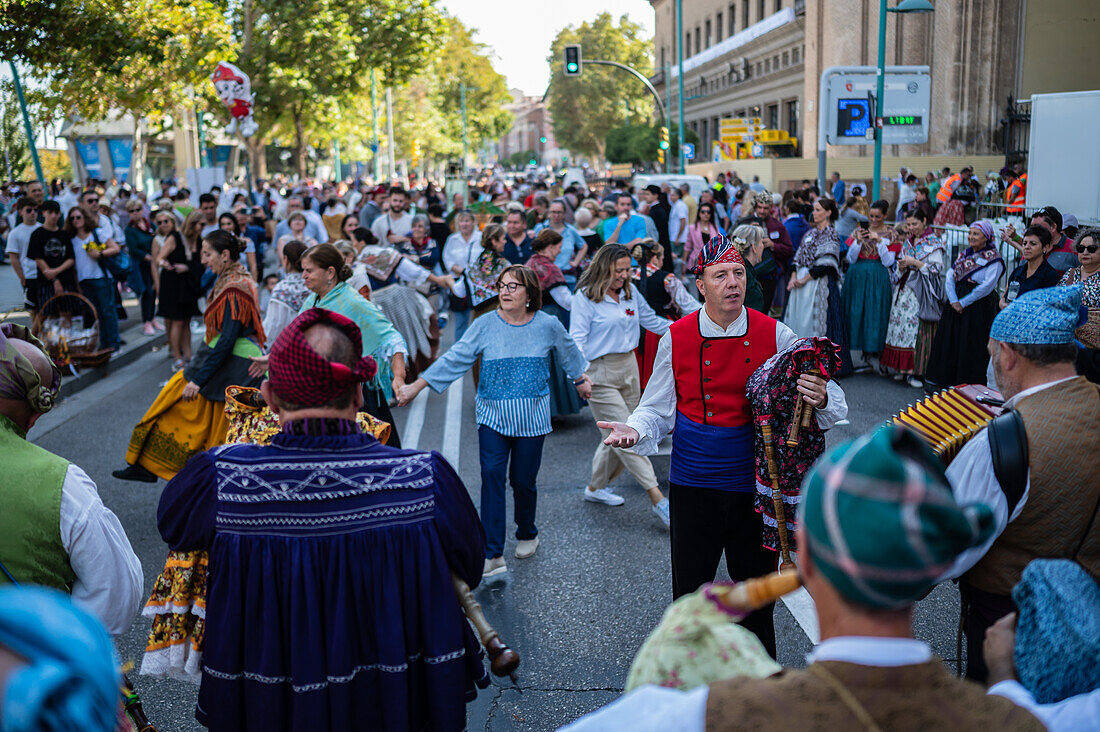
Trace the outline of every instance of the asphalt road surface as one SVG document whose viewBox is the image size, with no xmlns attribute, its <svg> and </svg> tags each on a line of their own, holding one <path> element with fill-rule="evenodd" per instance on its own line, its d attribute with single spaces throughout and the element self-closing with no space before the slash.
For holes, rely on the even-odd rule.
<svg viewBox="0 0 1100 732">
<path fill-rule="evenodd" d="M 671 601 L 668 532 L 651 512 L 644 492 L 627 475 L 612 486 L 627 499 L 621 508 L 584 502 L 581 498 L 598 434 L 587 409 L 578 415 L 554 421 L 554 433 L 547 439 L 539 480 L 538 522 L 541 544 L 535 557 L 516 561 L 512 537 L 504 549 L 510 572 L 484 583 L 475 593 L 502 638 L 522 655 L 518 690 L 507 680 L 485 690 L 467 707 L 470 730 L 552 730 L 614 700 L 622 691 L 633 656 Z M 98 484 L 103 500 L 118 515 L 143 565 L 148 593 L 167 552 L 155 527 L 156 506 L 163 485 L 119 482 L 109 472 L 121 466 L 130 431 L 171 373 L 164 351 L 152 353 L 67 400 L 30 432 L 33 441 L 83 467 Z M 438 450 L 454 464 L 478 506 L 480 484 L 472 382 L 469 376 L 441 395 L 424 391 L 412 405 L 395 411 L 404 446 Z M 853 376 L 842 381 L 850 407 L 850 422 L 829 432 L 829 444 L 835 444 L 877 426 L 919 396 L 919 391 L 879 377 Z M 197 688 L 186 682 L 145 678 L 130 672 L 150 718 L 163 732 L 203 729 L 194 721 L 193 708 Z M 935 652 L 954 667 L 959 595 L 948 583 L 920 603 L 915 618 L 915 635 L 931 643 Z M 803 591 L 776 605 L 779 660 L 784 666 L 801 666 L 817 635 L 811 599 Z M 139 664 L 149 625 L 140 615 L 118 643 L 123 660 Z M 668 476 L 668 456 L 654 458 L 658 476 Z"/>
</svg>

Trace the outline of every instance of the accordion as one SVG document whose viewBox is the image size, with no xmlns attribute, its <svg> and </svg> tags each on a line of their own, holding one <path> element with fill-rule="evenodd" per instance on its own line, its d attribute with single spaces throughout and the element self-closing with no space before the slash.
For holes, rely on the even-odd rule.
<svg viewBox="0 0 1100 732">
<path fill-rule="evenodd" d="M 964 385 L 943 390 L 912 405 L 893 418 L 892 423 L 905 425 L 917 433 L 941 459 L 945 466 L 951 462 L 965 443 L 1003 411 L 1003 400 L 999 392 L 980 385 Z"/>
</svg>

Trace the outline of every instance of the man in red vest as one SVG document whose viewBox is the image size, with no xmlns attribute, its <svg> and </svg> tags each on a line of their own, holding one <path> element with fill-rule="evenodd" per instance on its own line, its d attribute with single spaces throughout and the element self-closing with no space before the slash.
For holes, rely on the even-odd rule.
<svg viewBox="0 0 1100 732">
<path fill-rule="evenodd" d="M 597 423 L 611 432 L 604 443 L 646 454 L 654 453 L 659 442 L 675 427 L 670 473 L 670 534 L 674 597 L 680 597 L 713 580 L 724 550 L 730 577 L 737 582 L 775 570 L 777 555 L 762 546 L 763 521 L 755 510 L 754 426 L 745 386 L 749 376 L 769 358 L 799 339 L 786 325 L 745 306 L 746 270 L 736 239 L 713 238 L 704 246 L 693 272 L 706 307 L 675 322 L 659 342 L 653 372 L 640 403 L 626 423 Z M 796 388 L 815 409 L 819 427 L 828 428 L 848 413 L 845 395 L 837 384 L 815 376 L 801 375 Z M 741 624 L 755 633 L 774 658 L 775 644 L 772 605 L 750 614 Z"/>
</svg>

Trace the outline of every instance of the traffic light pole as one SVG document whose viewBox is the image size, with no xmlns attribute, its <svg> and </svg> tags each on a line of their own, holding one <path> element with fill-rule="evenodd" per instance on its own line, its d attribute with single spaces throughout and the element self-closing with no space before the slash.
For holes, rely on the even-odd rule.
<svg viewBox="0 0 1100 732">
<path fill-rule="evenodd" d="M 678 133 L 678 150 L 679 172 L 682 176 L 685 172 L 684 141 L 684 110 L 683 63 L 683 37 L 682 14 L 682 0 L 676 0 L 677 57 L 678 71 L 678 112 L 679 116 Z"/>
</svg>

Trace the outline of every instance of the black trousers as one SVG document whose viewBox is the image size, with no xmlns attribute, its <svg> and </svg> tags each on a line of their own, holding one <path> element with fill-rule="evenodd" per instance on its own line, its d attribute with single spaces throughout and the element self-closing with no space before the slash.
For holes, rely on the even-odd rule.
<svg viewBox="0 0 1100 732">
<path fill-rule="evenodd" d="M 967 662 L 965 677 L 985 685 L 988 679 L 988 668 L 984 660 L 983 643 L 987 629 L 1004 616 L 1017 610 L 1011 596 L 989 593 L 974 587 L 962 580 L 960 584 L 963 618 L 963 627 L 966 634 Z"/>
<path fill-rule="evenodd" d="M 363 387 L 364 403 L 362 410 L 368 414 L 391 425 L 391 430 L 385 444 L 389 446 L 397 448 L 401 447 L 397 426 L 384 393 L 380 390 L 373 389 L 367 386 Z"/>
<path fill-rule="evenodd" d="M 755 493 L 737 492 L 670 484 L 669 491 L 671 556 L 674 599 L 695 591 L 702 585 L 713 581 L 723 552 L 731 578 L 736 581 L 757 577 L 777 570 L 777 554 L 762 546 L 763 523 L 755 508 Z M 748 615 L 740 624 L 759 638 L 770 655 L 775 658 L 776 648 L 773 614 L 774 603 Z"/>
</svg>

